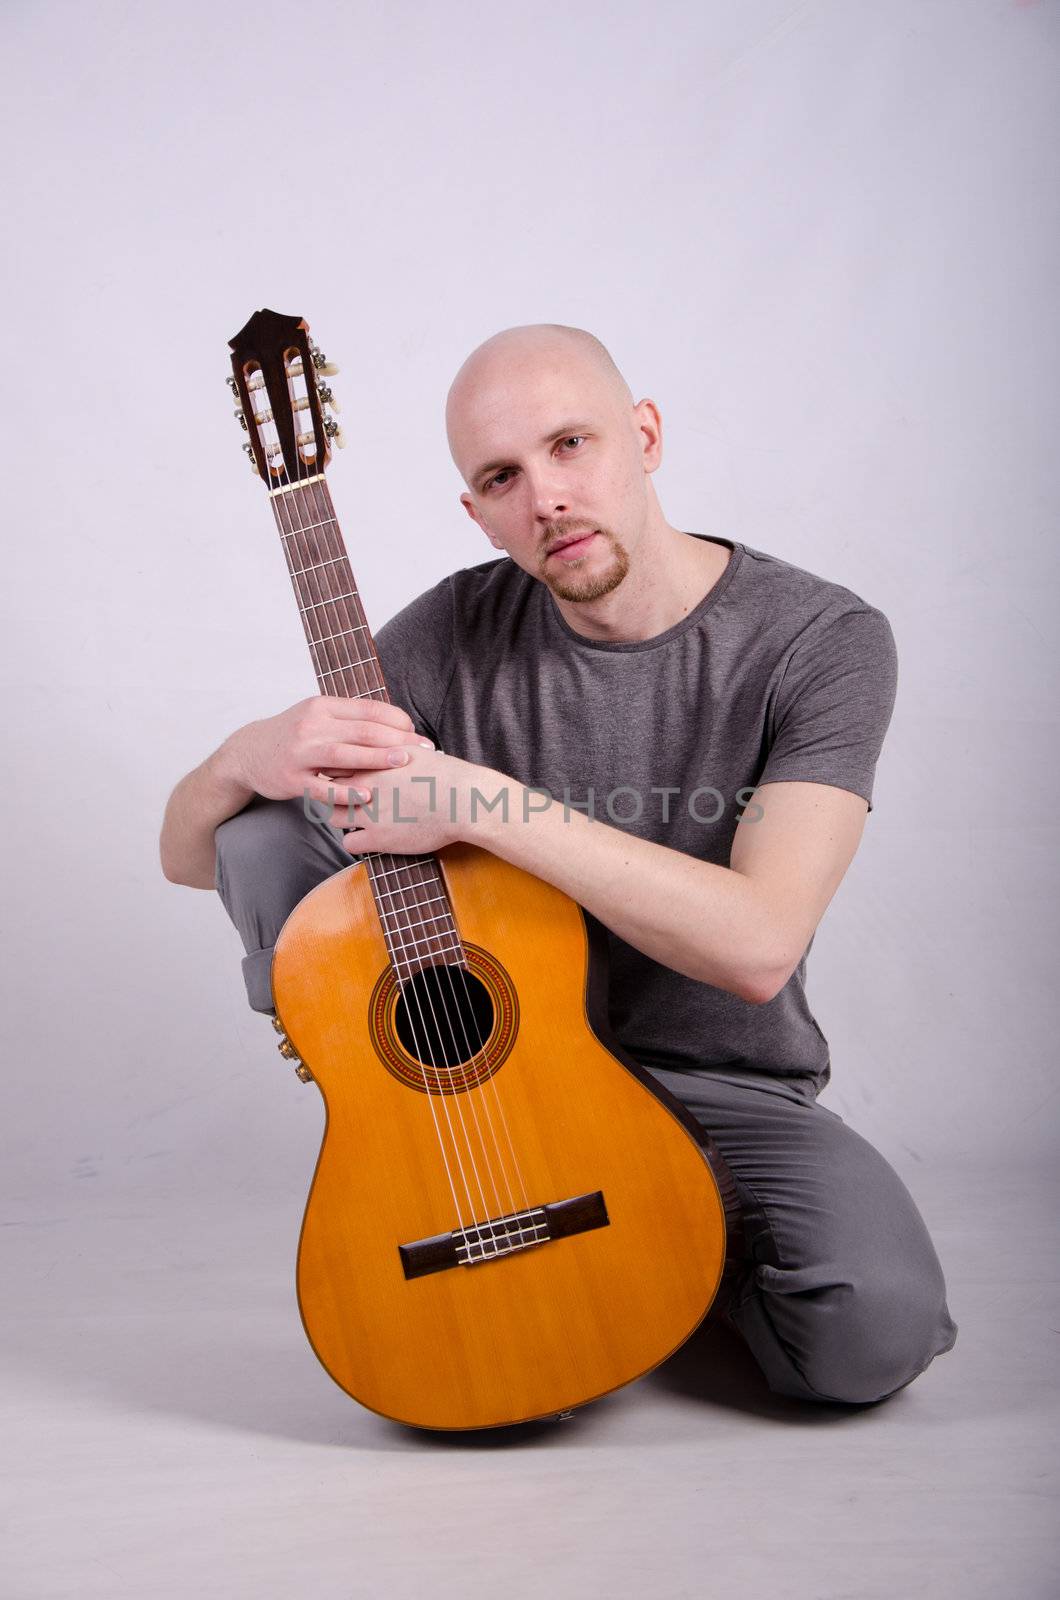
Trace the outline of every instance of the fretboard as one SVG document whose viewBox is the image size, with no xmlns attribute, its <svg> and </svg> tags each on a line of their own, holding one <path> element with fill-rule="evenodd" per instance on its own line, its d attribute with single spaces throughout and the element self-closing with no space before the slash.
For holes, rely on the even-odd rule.
<svg viewBox="0 0 1060 1600">
<path fill-rule="evenodd" d="M 270 496 L 321 695 L 349 698 L 372 698 L 390 702 L 377 652 L 363 610 L 326 482 L 321 477 Z M 467 965 L 440 867 L 434 856 L 373 853 L 365 857 L 391 963 L 399 980 L 406 980 L 422 969 L 441 963 Z M 340 779 L 336 786 L 336 804 L 346 799 Z"/>
</svg>

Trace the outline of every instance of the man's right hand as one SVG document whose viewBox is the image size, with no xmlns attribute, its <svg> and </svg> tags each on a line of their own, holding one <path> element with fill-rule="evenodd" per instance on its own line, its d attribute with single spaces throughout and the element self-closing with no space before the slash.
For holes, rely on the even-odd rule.
<svg viewBox="0 0 1060 1600">
<path fill-rule="evenodd" d="M 357 774 L 406 761 L 405 746 L 424 745 L 434 749 L 433 742 L 417 733 L 408 714 L 397 705 L 367 697 L 314 696 L 299 702 L 275 716 L 251 723 L 231 734 L 213 760 L 246 787 L 269 799 L 280 800 L 302 796 L 311 779 L 321 775 L 355 783 Z"/>
</svg>

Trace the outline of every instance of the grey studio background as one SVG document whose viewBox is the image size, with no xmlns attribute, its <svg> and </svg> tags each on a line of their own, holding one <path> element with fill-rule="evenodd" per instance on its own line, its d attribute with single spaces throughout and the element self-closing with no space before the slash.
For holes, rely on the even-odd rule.
<svg viewBox="0 0 1060 1600">
<path fill-rule="evenodd" d="M 4 10 L 6 604 L 4 1128 L 3 1599 L 419 1595 L 693 1596 L 729 1588 L 776 1597 L 1054 1594 L 1056 1002 L 1057 151 L 1060 7 L 1007 0 L 605 4 L 191 4 L 9 4 Z M 237 727 L 315 692 L 266 497 L 246 468 L 225 380 L 228 339 L 259 305 L 304 316 L 331 360 L 349 445 L 328 476 L 369 617 L 376 625 L 445 573 L 495 556 L 463 511 L 442 425 L 445 389 L 469 349 L 500 327 L 546 319 L 590 327 L 664 418 L 666 456 L 655 483 L 671 523 L 747 543 L 847 586 L 887 612 L 899 646 L 900 688 L 863 844 L 814 941 L 808 994 L 833 1051 L 825 1102 L 880 1148 L 915 1194 L 945 1267 L 958 1345 L 893 1401 L 850 1415 L 772 1399 L 740 1349 L 706 1342 L 565 1425 L 455 1441 L 395 1428 L 349 1401 L 319 1367 L 302 1333 L 292 1286 L 299 1224 L 322 1130 L 322 1102 L 279 1057 L 268 1021 L 245 1006 L 238 939 L 215 896 L 167 884 L 156 856 L 162 809 L 175 782 Z"/>
</svg>

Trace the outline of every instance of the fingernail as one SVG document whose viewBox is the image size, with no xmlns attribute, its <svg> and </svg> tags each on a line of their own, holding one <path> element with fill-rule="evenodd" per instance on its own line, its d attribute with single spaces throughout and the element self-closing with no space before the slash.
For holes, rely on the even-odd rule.
<svg viewBox="0 0 1060 1600">
<path fill-rule="evenodd" d="M 433 749 L 434 747 L 433 741 L 424 738 L 419 741 L 422 746 Z"/>
<path fill-rule="evenodd" d="M 408 758 L 408 752 L 402 749 L 392 749 L 387 756 L 388 763 L 393 765 L 404 764 Z"/>
</svg>

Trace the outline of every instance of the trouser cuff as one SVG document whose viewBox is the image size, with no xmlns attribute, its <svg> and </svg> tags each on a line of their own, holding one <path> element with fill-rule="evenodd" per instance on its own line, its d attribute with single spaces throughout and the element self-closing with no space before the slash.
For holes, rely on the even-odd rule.
<svg viewBox="0 0 1060 1600">
<path fill-rule="evenodd" d="M 247 954 L 242 961 L 242 968 L 249 1004 L 255 1011 L 271 1013 L 275 1010 L 271 980 L 271 969 L 275 946 Z"/>
</svg>

